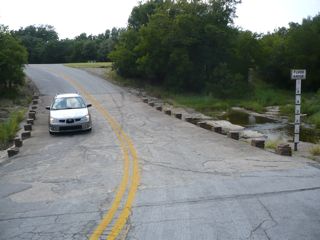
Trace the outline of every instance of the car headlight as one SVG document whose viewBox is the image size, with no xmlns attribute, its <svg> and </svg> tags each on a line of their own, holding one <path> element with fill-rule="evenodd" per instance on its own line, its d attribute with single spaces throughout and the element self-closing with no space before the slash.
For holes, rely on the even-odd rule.
<svg viewBox="0 0 320 240">
<path fill-rule="evenodd" d="M 51 117 L 50 118 L 50 124 L 53 124 L 58 122 L 58 119 Z"/>
<path fill-rule="evenodd" d="M 85 116 L 83 118 L 84 121 L 90 121 L 90 115 L 89 114 Z"/>
</svg>

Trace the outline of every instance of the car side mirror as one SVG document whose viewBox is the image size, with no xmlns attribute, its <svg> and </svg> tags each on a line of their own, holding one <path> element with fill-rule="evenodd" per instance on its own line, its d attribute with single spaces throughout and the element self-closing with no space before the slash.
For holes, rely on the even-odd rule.
<svg viewBox="0 0 320 240">
<path fill-rule="evenodd" d="M 87 104 L 87 107 L 92 107 L 92 104 Z"/>
<path fill-rule="evenodd" d="M 50 106 L 46 106 L 46 108 L 45 106 L 46 110 L 50 110 Z"/>
</svg>

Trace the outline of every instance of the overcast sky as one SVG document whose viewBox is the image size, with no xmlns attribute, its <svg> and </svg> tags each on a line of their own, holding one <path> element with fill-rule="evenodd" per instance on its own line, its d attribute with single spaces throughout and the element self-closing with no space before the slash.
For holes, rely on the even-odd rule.
<svg viewBox="0 0 320 240">
<path fill-rule="evenodd" d="M 29 25 L 48 24 L 54 26 L 59 35 L 60 39 L 67 38 L 72 38 L 83 32 L 96 35 L 114 27 L 126 27 L 128 18 L 133 7 L 138 5 L 138 0 L 60 0 L 0 0 L 0 24 L 8 25 L 10 29 L 18 29 Z M 235 21 L 236 25 L 249 30 L 260 33 L 272 32 L 276 28 L 284 26 L 287 27 L 289 22 L 296 22 L 301 23 L 302 19 L 308 17 L 317 15 L 320 11 L 320 0 L 242 0 L 242 3 L 238 7 L 237 13 L 238 17 Z"/>
</svg>

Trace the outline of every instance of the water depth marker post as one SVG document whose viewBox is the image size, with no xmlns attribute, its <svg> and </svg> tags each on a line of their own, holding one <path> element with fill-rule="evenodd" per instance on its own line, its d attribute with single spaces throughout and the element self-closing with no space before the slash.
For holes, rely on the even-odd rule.
<svg viewBox="0 0 320 240">
<path fill-rule="evenodd" d="M 296 80 L 296 86 L 295 105 L 295 114 L 294 133 L 294 151 L 297 151 L 298 149 L 299 138 L 300 130 L 300 126 L 301 120 L 300 122 L 301 106 L 301 80 L 307 79 L 306 78 L 306 70 L 304 69 L 292 69 L 291 72 L 291 78 L 292 80 Z"/>
</svg>

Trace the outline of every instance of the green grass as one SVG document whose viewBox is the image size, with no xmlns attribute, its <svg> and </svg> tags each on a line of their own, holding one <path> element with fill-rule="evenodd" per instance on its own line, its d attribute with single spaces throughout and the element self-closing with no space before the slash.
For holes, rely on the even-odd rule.
<svg viewBox="0 0 320 240">
<path fill-rule="evenodd" d="M 314 114 L 310 116 L 309 121 L 313 124 L 318 128 L 320 128 L 320 111 L 318 112 L 317 112 Z"/>
<path fill-rule="evenodd" d="M 25 112 L 25 110 L 19 110 L 10 114 L 10 116 L 8 120 L 2 123 L 0 123 L 0 149 L 5 149 L 8 145 L 10 141 L 12 141 L 16 133 L 19 129 L 19 123 L 23 120 Z"/>
<path fill-rule="evenodd" d="M 310 153 L 314 156 L 320 156 L 320 145 L 316 145 L 311 148 L 310 149 Z"/>
<path fill-rule="evenodd" d="M 84 63 L 71 63 L 63 64 L 66 66 L 76 68 L 111 68 L 112 64 L 111 62 L 88 62 Z"/>
<path fill-rule="evenodd" d="M 210 112 L 222 110 L 226 110 L 230 108 L 230 104 L 226 101 L 222 101 L 215 98 L 211 96 L 199 95 L 178 95 L 172 94 L 170 97 L 173 104 L 179 107 L 182 106 L 186 106 L 194 109 L 201 112 Z"/>
<path fill-rule="evenodd" d="M 279 139 L 275 139 L 277 140 L 267 140 L 265 143 L 265 147 L 269 149 L 273 149 L 275 150 L 280 143 L 281 145 L 282 141 Z"/>
</svg>

